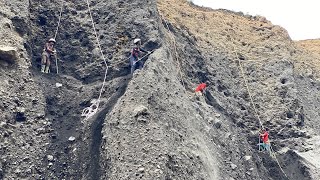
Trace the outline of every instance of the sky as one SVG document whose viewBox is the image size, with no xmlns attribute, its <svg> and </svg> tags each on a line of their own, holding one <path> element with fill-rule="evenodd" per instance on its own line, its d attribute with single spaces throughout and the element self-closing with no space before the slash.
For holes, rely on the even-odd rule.
<svg viewBox="0 0 320 180">
<path fill-rule="evenodd" d="M 257 0 L 191 0 L 196 4 L 202 6 L 210 7 L 214 9 L 220 8 L 243 12 L 245 14 L 256 15 L 260 15 L 265 17 L 273 23 L 273 24 L 282 26 L 287 30 L 290 36 L 293 40 L 297 40 L 312 39 L 320 38 L 320 0 Z"/>
</svg>

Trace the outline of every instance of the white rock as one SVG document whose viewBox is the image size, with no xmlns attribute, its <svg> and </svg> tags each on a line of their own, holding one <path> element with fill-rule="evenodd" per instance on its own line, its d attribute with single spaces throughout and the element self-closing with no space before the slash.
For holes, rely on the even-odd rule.
<svg viewBox="0 0 320 180">
<path fill-rule="evenodd" d="M 236 165 L 232 163 L 230 164 L 232 165 L 230 165 L 233 170 L 237 168 L 237 165 Z"/>
<path fill-rule="evenodd" d="M 16 111 L 20 113 L 25 113 L 26 109 L 23 107 L 17 107 L 17 110 Z"/>
<path fill-rule="evenodd" d="M 56 83 L 56 87 L 62 87 L 62 84 L 60 83 Z"/>
<path fill-rule="evenodd" d="M 17 53 L 17 49 L 13 47 L 0 47 L 0 60 L 2 60 L 12 64 L 16 62 L 18 58 Z"/>
<path fill-rule="evenodd" d="M 145 169 L 142 167 L 138 169 L 139 174 L 140 173 L 143 173 Z"/>
<path fill-rule="evenodd" d="M 244 156 L 245 160 L 247 161 L 251 159 L 251 156 Z"/>
<path fill-rule="evenodd" d="M 148 112 L 148 108 L 142 105 L 140 105 L 136 107 L 133 112 L 135 117 L 149 113 Z"/>
<path fill-rule="evenodd" d="M 6 122 L 0 122 L 0 127 L 4 127 L 8 125 L 7 124 Z"/>
<path fill-rule="evenodd" d="M 21 170 L 20 169 L 16 169 L 15 172 L 17 174 L 21 173 Z"/>
<path fill-rule="evenodd" d="M 70 136 L 68 140 L 68 141 L 72 142 L 75 141 L 76 138 L 72 136 Z"/>
<path fill-rule="evenodd" d="M 216 112 L 215 117 L 219 118 L 221 115 L 217 113 Z"/>
<path fill-rule="evenodd" d="M 53 161 L 54 159 L 55 158 L 51 155 L 47 155 L 48 162 L 49 161 Z"/>
</svg>

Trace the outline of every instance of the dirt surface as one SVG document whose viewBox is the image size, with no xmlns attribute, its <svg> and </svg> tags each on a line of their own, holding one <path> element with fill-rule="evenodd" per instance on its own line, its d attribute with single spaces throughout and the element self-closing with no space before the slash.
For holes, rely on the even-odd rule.
<svg viewBox="0 0 320 180">
<path fill-rule="evenodd" d="M 214 10 L 193 5 L 183 0 L 135 1 L 91 1 L 90 5 L 99 40 L 109 68 L 98 112 L 87 120 L 81 116 L 82 110 L 98 99 L 104 76 L 105 67 L 98 48 L 91 22 L 86 1 L 6 0 L 0 2 L 0 79 L 0 179 L 171 179 L 237 180 L 244 179 L 293 179 L 319 179 L 319 138 L 316 133 L 320 130 L 319 122 L 320 92 L 317 39 L 293 43 L 285 29 L 274 25 L 263 17 L 246 15 L 225 10 Z M 50 75 L 40 73 L 40 54 L 47 38 L 54 36 L 61 6 L 63 4 L 61 22 L 56 39 L 60 74 L 55 74 L 56 68 L 53 64 Z M 128 59 L 134 38 L 141 38 L 145 50 L 156 50 L 146 60 L 143 69 L 136 71 L 131 77 Z M 259 118 L 263 126 L 270 128 L 270 137 L 273 149 L 273 156 L 266 152 L 259 152 L 257 146 L 260 126 Z M 194 96 L 194 89 L 200 82 L 206 82 L 208 86 L 205 96 L 198 97 Z"/>
</svg>

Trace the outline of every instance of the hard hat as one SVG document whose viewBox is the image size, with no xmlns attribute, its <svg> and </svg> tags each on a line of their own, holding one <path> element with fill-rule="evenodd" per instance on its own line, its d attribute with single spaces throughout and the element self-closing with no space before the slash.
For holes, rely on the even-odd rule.
<svg viewBox="0 0 320 180">
<path fill-rule="evenodd" d="M 138 39 L 134 39 L 134 44 L 135 44 L 141 41 L 141 39 L 137 38 Z"/>
<path fill-rule="evenodd" d="M 56 43 L 56 40 L 54 38 L 50 38 L 48 42 L 52 42 Z"/>
</svg>

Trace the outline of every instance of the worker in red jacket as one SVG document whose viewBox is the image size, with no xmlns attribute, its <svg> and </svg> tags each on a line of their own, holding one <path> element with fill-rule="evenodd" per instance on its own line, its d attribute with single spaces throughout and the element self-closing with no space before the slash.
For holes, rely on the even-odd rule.
<svg viewBox="0 0 320 180">
<path fill-rule="evenodd" d="M 202 95 L 205 91 L 207 85 L 205 84 L 207 83 L 202 83 L 200 84 L 199 84 L 195 90 L 196 95 L 201 96 L 202 96 Z"/>
<path fill-rule="evenodd" d="M 269 136 L 268 130 L 270 129 L 266 128 L 259 134 L 259 135 L 262 141 L 262 143 L 257 144 L 261 147 L 262 147 L 263 150 L 270 151 L 270 147 Z"/>
<path fill-rule="evenodd" d="M 136 69 L 141 69 L 143 65 L 143 64 L 139 59 L 139 55 L 140 57 L 141 52 L 146 53 L 150 53 L 150 52 L 145 50 L 141 48 L 141 39 L 137 39 L 139 38 L 135 39 L 134 40 L 134 45 L 135 45 L 133 49 L 131 50 L 131 54 L 129 60 L 130 58 L 131 74 L 133 74 Z"/>
</svg>

